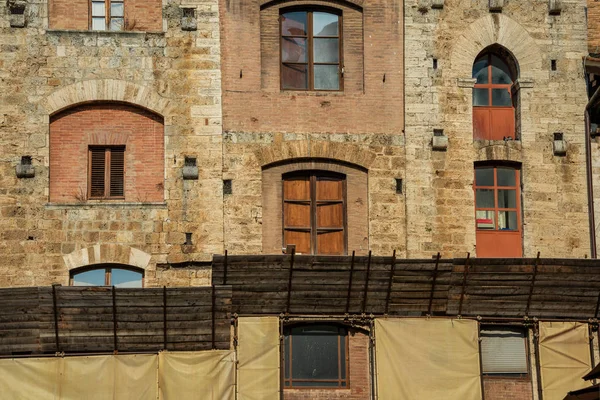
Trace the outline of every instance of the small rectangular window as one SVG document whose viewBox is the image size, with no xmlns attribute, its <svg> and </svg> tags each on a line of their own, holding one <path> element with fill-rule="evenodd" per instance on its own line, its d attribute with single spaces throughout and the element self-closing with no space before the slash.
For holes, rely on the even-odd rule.
<svg viewBox="0 0 600 400">
<path fill-rule="evenodd" d="M 125 146 L 112 146 L 108 147 L 96 146 L 90 146 L 89 151 L 89 164 L 88 179 L 89 185 L 88 194 L 90 199 L 120 199 L 124 198 L 124 180 L 125 150 Z"/>
<path fill-rule="evenodd" d="M 92 30 L 104 31 L 108 30 L 115 31 L 120 31 L 124 30 L 124 19 L 125 15 L 124 4 L 124 0 L 91 0 L 90 7 L 90 25 Z"/>
<path fill-rule="evenodd" d="M 526 375 L 528 372 L 528 362 L 525 329 L 519 327 L 503 326 L 489 326 L 481 328 L 480 335 L 480 343 L 482 366 L 482 373 L 492 375 Z"/>
</svg>

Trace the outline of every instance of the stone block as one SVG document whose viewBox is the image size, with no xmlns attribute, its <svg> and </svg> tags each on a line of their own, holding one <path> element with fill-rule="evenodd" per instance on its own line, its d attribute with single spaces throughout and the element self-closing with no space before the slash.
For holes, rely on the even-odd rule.
<svg viewBox="0 0 600 400">
<path fill-rule="evenodd" d="M 489 0 L 489 11 L 492 12 L 501 12 L 503 8 L 504 4 L 504 0 Z"/>
</svg>

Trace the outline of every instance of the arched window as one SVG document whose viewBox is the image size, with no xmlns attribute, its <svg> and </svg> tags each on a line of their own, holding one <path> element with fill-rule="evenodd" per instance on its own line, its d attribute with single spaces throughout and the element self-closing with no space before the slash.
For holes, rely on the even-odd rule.
<svg viewBox="0 0 600 400">
<path fill-rule="evenodd" d="M 509 52 L 499 46 L 495 46 L 485 50 L 478 56 L 473 65 L 472 76 L 476 81 L 473 91 L 473 132 L 475 140 L 497 140 L 516 139 L 515 128 L 515 107 L 516 101 L 512 92 L 512 86 L 517 77 L 517 68 L 516 63 Z"/>
<path fill-rule="evenodd" d="M 289 10 L 285 9 L 280 15 L 281 35 L 281 88 L 285 90 L 323 90 L 336 91 L 342 88 L 341 75 L 341 15 L 333 10 L 327 9 L 295 9 Z"/>
<path fill-rule="evenodd" d="M 311 324 L 286 327 L 284 331 L 284 388 L 300 387 L 343 388 L 348 387 L 348 332 L 345 327 L 329 324 Z"/>
<path fill-rule="evenodd" d="M 112 286 L 124 288 L 139 288 L 143 287 L 143 271 L 129 266 L 113 264 L 100 265 L 76 269 L 71 273 L 70 282 L 70 286 Z"/>
</svg>

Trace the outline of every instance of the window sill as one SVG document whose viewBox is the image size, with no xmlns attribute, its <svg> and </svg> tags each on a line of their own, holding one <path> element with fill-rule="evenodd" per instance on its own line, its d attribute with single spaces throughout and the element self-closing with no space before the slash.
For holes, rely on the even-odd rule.
<svg viewBox="0 0 600 400">
<path fill-rule="evenodd" d="M 163 208 L 167 208 L 166 202 L 137 202 L 111 201 L 94 200 L 90 201 L 73 203 L 49 203 L 45 204 L 45 209 L 87 209 L 103 207 L 112 208 L 119 208 L 123 207 L 130 208 L 155 208 L 159 209 Z"/>
<path fill-rule="evenodd" d="M 316 91 L 294 90 L 280 90 L 279 94 L 288 94 L 291 96 L 308 96 L 306 97 L 317 96 L 315 97 L 324 96 L 328 97 L 331 96 L 343 96 L 345 95 L 344 91 Z"/>
<path fill-rule="evenodd" d="M 114 36 L 112 35 L 121 36 L 119 35 L 133 37 L 138 36 L 142 36 L 146 34 L 154 34 L 163 35 L 166 33 L 163 31 L 108 31 L 84 30 L 55 29 L 47 29 L 45 33 L 63 33 L 84 34 L 106 36 Z"/>
</svg>

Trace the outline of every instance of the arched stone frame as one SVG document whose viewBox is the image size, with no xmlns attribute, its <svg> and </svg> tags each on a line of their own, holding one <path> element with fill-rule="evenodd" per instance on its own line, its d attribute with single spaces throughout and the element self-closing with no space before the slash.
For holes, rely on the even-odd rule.
<svg viewBox="0 0 600 400">
<path fill-rule="evenodd" d="M 369 225 L 368 178 L 367 169 L 357 165 L 333 159 L 311 158 L 301 158 L 299 159 L 291 159 L 264 165 L 262 172 L 262 184 L 263 224 L 262 246 L 264 254 L 278 254 L 282 253 L 283 237 L 282 217 L 283 213 L 283 175 L 290 172 L 315 170 L 339 173 L 345 175 L 347 183 L 346 203 L 347 207 L 347 245 L 348 253 L 355 251 L 359 254 L 365 254 L 369 248 Z"/>
<path fill-rule="evenodd" d="M 120 264 L 138 268 L 145 271 L 148 267 L 152 255 L 136 248 L 124 245 L 107 243 L 105 244 L 97 244 L 93 246 L 74 251 L 62 257 L 70 274 L 72 270 L 97 264 Z"/>
<path fill-rule="evenodd" d="M 167 126 L 171 125 L 174 108 L 171 100 L 163 97 L 153 89 L 127 81 L 112 79 L 98 79 L 79 82 L 57 89 L 38 104 L 45 111 L 45 115 L 47 143 L 50 143 L 50 118 L 64 110 L 84 104 L 91 103 L 123 103 L 145 109 L 163 118 L 164 133 L 162 138 L 166 138 Z M 163 179 L 167 179 L 166 162 L 163 171 Z M 167 199 L 166 185 L 162 196 Z M 166 139 L 164 150 L 166 159 Z"/>
<path fill-rule="evenodd" d="M 519 65 L 519 77 L 513 84 L 513 92 L 518 100 L 515 109 L 517 114 L 515 131 L 518 138 L 522 138 L 521 132 L 527 132 L 527 127 L 523 127 L 523 119 L 520 113 L 521 108 L 528 109 L 528 99 L 521 90 L 533 88 L 533 78 L 542 68 L 542 53 L 536 42 L 522 26 L 512 19 L 502 14 L 490 14 L 475 21 L 457 37 L 450 56 L 450 68 L 452 76 L 458 77 L 458 87 L 472 88 L 475 82 L 471 77 L 473 63 L 484 49 L 495 45 L 504 47 Z"/>
</svg>

